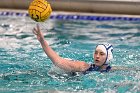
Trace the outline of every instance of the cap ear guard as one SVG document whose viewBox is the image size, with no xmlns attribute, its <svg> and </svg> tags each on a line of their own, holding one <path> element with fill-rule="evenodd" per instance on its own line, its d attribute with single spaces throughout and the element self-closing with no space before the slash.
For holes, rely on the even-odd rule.
<svg viewBox="0 0 140 93">
<path fill-rule="evenodd" d="M 108 55 L 107 62 L 112 60 L 113 58 L 113 52 L 112 54 L 113 49 L 109 49 L 108 51 Z"/>
<path fill-rule="evenodd" d="M 108 56 L 107 54 L 107 59 L 105 63 L 106 64 L 108 64 L 110 60 L 111 61 L 113 58 L 113 46 L 111 44 L 107 43 L 108 44 L 104 44 L 105 47 L 108 53 L 107 52 Z"/>
</svg>

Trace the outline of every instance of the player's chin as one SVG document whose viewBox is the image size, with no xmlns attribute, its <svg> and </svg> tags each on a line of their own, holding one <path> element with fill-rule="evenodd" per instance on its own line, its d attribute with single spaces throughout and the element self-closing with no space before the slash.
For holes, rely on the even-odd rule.
<svg viewBox="0 0 140 93">
<path fill-rule="evenodd" d="M 101 66 L 100 62 L 99 61 L 95 61 L 95 65 L 97 66 Z"/>
</svg>

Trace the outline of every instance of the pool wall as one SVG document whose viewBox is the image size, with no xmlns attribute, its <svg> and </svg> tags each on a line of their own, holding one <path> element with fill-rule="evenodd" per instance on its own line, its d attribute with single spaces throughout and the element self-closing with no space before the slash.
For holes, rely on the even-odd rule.
<svg viewBox="0 0 140 93">
<path fill-rule="evenodd" d="M 53 11 L 50 17 L 50 19 L 66 20 L 84 20 L 95 21 L 93 20 L 102 21 L 114 21 L 118 20 L 129 21 L 138 21 L 139 23 L 140 19 L 140 16 L 136 15 L 122 15 L 118 14 L 120 15 L 112 14 L 105 14 L 91 13 L 87 13 L 71 12 L 61 12 L 55 11 L 54 13 Z M 8 9 L 0 9 L 0 16 L 8 16 L 12 17 L 10 16 L 28 17 L 29 15 L 27 11 L 28 10 L 16 10 L 10 9 L 12 10 Z"/>
<path fill-rule="evenodd" d="M 51 3 L 52 7 L 53 10 L 58 11 L 56 10 L 61 11 L 66 11 L 83 12 L 100 13 L 104 13 L 117 14 L 127 14 L 140 15 L 140 1 L 138 0 L 46 0 L 49 1 Z M 29 4 L 34 0 L 1 0 L 0 3 L 0 8 L 4 8 L 17 9 L 28 9 Z"/>
</svg>

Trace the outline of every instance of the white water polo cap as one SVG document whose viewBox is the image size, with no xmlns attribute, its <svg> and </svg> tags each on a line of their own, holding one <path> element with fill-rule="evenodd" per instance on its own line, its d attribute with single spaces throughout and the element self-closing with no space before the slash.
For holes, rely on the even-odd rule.
<svg viewBox="0 0 140 93">
<path fill-rule="evenodd" d="M 108 44 L 98 44 L 96 47 L 96 49 L 99 49 L 103 51 L 107 56 L 105 61 L 103 65 L 105 64 L 109 64 L 109 63 L 113 58 L 113 46 L 111 44 L 107 43 Z"/>
</svg>

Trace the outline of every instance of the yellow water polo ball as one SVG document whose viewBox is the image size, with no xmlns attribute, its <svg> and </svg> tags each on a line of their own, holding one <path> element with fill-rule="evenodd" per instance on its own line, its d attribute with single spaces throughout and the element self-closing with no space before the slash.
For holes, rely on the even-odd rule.
<svg viewBox="0 0 140 93">
<path fill-rule="evenodd" d="M 51 14 L 52 10 L 50 3 L 45 0 L 35 0 L 32 2 L 31 3 L 29 6 L 28 11 L 30 17 L 37 22 L 43 22 L 47 19 L 48 19 Z"/>
</svg>

